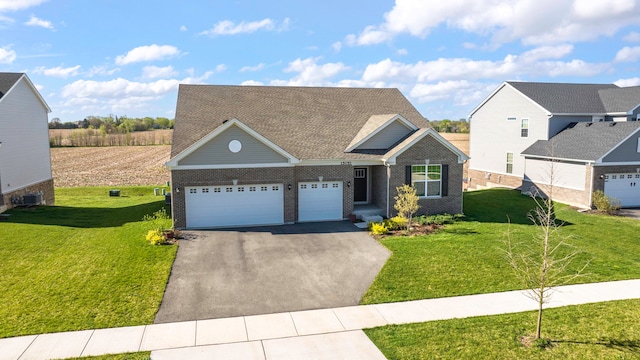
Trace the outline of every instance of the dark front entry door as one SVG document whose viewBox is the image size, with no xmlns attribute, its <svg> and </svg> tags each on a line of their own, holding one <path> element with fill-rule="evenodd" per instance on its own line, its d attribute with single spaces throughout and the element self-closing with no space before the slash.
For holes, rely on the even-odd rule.
<svg viewBox="0 0 640 360">
<path fill-rule="evenodd" d="M 367 202 L 368 170 L 367 168 L 354 168 L 354 202 Z"/>
</svg>

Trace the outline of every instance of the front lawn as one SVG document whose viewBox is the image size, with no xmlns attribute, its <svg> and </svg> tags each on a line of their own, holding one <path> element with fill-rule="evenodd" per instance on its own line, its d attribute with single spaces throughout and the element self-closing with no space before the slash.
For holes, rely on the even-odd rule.
<svg viewBox="0 0 640 360">
<path fill-rule="evenodd" d="M 404 237 L 387 237 L 380 242 L 394 252 L 372 285 L 361 300 L 362 304 L 380 303 L 483 293 L 521 289 L 522 285 L 514 275 L 505 258 L 502 249 L 508 228 L 515 239 L 529 239 L 536 230 L 527 217 L 528 210 L 535 208 L 532 200 L 516 191 L 503 189 L 491 189 L 464 193 L 465 220 L 449 225 L 439 232 L 428 236 Z M 560 231 L 570 237 L 569 241 L 583 252 L 576 261 L 576 265 L 592 259 L 585 276 L 576 279 L 574 283 L 594 282 L 640 278 L 640 221 L 626 218 L 580 213 L 560 204 L 557 208 L 557 218 L 566 223 Z"/>
<path fill-rule="evenodd" d="M 640 300 L 625 300 L 549 309 L 545 310 L 543 324 L 544 337 L 551 339 L 552 347 L 545 350 L 524 347 L 518 340 L 520 336 L 529 335 L 535 327 L 536 312 L 531 312 L 440 321 L 403 325 L 388 326 L 365 330 L 365 332 L 388 359 L 588 359 L 637 359 L 640 351 L 640 305 Z"/>
<path fill-rule="evenodd" d="M 177 246 L 150 246 L 144 238 L 148 228 L 141 220 L 144 215 L 153 213 L 164 206 L 164 197 L 153 196 L 153 187 L 121 187 L 121 197 L 108 197 L 108 188 L 56 188 L 56 206 L 40 207 L 32 209 L 12 209 L 6 213 L 11 215 L 0 223 L 0 275 L 0 338 L 31 334 L 147 324 L 152 323 L 159 306 L 176 252 Z"/>
</svg>

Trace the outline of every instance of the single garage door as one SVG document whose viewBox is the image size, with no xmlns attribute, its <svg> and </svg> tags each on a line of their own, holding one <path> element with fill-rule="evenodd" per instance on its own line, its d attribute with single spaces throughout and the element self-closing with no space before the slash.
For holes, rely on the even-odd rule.
<svg viewBox="0 0 640 360">
<path fill-rule="evenodd" d="M 298 221 L 320 221 L 343 220 L 343 193 L 341 181 L 324 181 L 322 182 L 302 182 L 298 184 Z"/>
<path fill-rule="evenodd" d="M 628 173 L 626 174 L 609 174 L 605 175 L 605 180 L 604 191 L 606 195 L 619 201 L 622 207 L 640 207 L 640 174 L 636 173 Z"/>
<path fill-rule="evenodd" d="M 280 224 L 284 223 L 283 184 L 261 184 L 255 185 L 207 186 L 185 187 L 186 215 L 186 223 L 188 228 L 197 228 Z"/>
</svg>

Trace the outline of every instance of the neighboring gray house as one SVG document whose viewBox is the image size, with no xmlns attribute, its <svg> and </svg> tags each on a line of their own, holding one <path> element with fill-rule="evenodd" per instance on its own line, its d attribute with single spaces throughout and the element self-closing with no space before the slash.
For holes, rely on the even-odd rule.
<svg viewBox="0 0 640 360">
<path fill-rule="evenodd" d="M 171 174 L 173 221 L 177 228 L 194 228 L 291 223 L 295 222 L 341 220 L 356 215 L 375 213 L 391 217 L 396 213 L 393 206 L 397 186 L 410 182 L 418 189 L 422 213 L 462 213 L 462 166 L 468 157 L 429 127 L 424 118 L 397 89 L 182 85 L 179 89 L 171 158 L 167 164 Z"/>
<path fill-rule="evenodd" d="M 30 198 L 29 202 L 36 198 L 47 204 L 54 204 L 54 190 L 51 167 L 51 162 L 48 131 L 48 114 L 51 110 L 25 73 L 0 73 L 0 212 L 22 203 L 24 194 L 39 194 Z"/>
<path fill-rule="evenodd" d="M 519 188 L 527 194 L 533 185 L 547 192 L 549 184 L 554 183 L 554 199 L 576 206 L 590 207 L 593 190 L 602 190 L 608 195 L 619 200 L 624 207 L 640 206 L 640 187 L 635 187 L 636 179 L 640 179 L 640 147 L 638 131 L 640 114 L 640 87 L 621 88 L 612 84 L 588 84 L 505 82 L 472 111 L 469 119 L 471 127 L 470 144 L 469 189 L 501 186 Z"/>
</svg>

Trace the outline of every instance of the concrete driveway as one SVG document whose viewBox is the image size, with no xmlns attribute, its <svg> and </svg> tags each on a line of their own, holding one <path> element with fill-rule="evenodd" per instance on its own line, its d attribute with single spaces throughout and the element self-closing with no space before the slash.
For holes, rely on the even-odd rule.
<svg viewBox="0 0 640 360">
<path fill-rule="evenodd" d="M 239 316 L 356 305 L 390 255 L 389 251 L 366 233 L 347 222 L 324 222 L 265 227 L 202 231 L 185 231 L 186 240 L 181 240 L 176 258 L 160 309 L 156 316 L 155 323 L 160 323 Z"/>
</svg>

